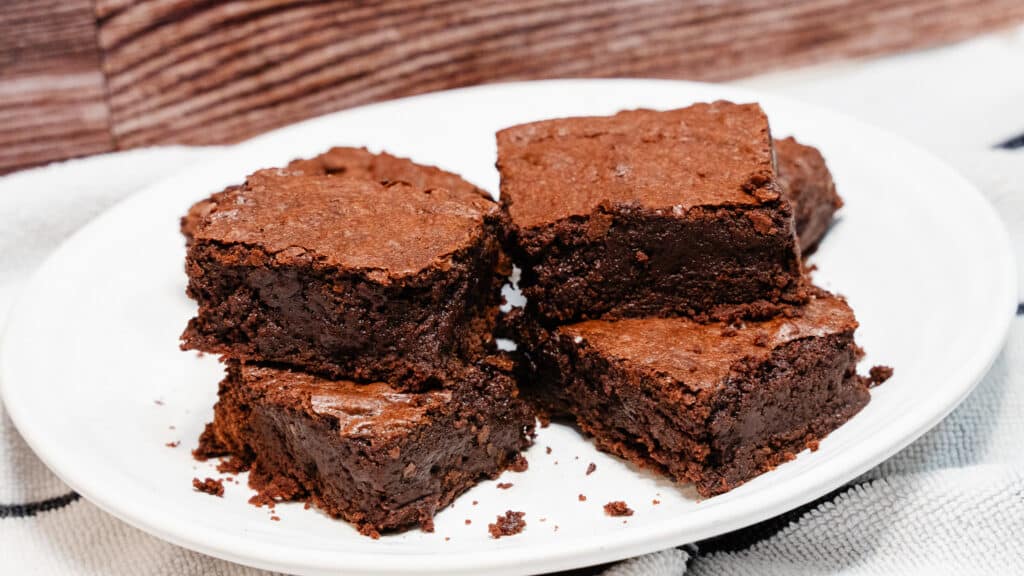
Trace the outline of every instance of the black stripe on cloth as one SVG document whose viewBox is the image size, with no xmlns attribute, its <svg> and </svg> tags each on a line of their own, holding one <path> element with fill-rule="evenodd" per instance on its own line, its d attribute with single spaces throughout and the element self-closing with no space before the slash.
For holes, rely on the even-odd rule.
<svg viewBox="0 0 1024 576">
<path fill-rule="evenodd" d="M 795 509 L 770 519 L 736 531 L 698 542 L 696 546 L 699 555 L 704 556 L 719 552 L 734 552 L 746 549 L 761 541 L 765 540 L 774 536 L 791 524 L 797 522 L 806 514 L 822 504 L 832 501 L 841 495 L 864 483 L 854 483 L 837 489 L 818 499 Z"/>
<path fill-rule="evenodd" d="M 0 504 L 0 519 L 5 518 L 21 518 L 34 516 L 40 513 L 60 509 L 80 499 L 80 495 L 74 491 L 69 493 L 42 501 L 20 504 Z"/>
<path fill-rule="evenodd" d="M 1009 149 L 1007 150 L 1013 149 L 1024 148 L 1024 134 L 1019 134 L 1021 135 L 1016 136 L 996 145 L 996 148 Z"/>
</svg>

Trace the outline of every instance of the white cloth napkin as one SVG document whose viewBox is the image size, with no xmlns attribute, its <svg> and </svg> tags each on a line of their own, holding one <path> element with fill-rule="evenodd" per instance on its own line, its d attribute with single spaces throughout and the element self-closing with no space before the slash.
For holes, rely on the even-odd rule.
<svg viewBox="0 0 1024 576">
<path fill-rule="evenodd" d="M 809 505 L 753 527 L 717 538 L 595 569 L 610 576 L 704 574 L 946 574 L 1024 573 L 1024 410 L 1024 321 L 1016 320 L 1008 344 L 990 374 L 959 409 L 919 441 L 849 485 Z M 739 84 L 782 93 L 848 113 L 902 134 L 938 154 L 975 181 L 999 209 L 1010 228 L 1019 254 L 1024 245 L 1024 143 L 1016 149 L 995 146 L 1024 133 L 1024 32 L 1023 28 L 945 48 L 865 62 L 828 66 L 749 79 Z M 158 540 L 111 517 L 68 490 L 26 447 L 0 406 L 0 572 L 7 574 L 258 574 L 262 572 L 197 554 Z M 18 289 L 47 254 L 75 230 L 116 201 L 173 172 L 217 153 L 216 149 L 169 147 L 120 153 L 57 164 L 0 178 L 0 325 L 4 320 Z"/>
</svg>

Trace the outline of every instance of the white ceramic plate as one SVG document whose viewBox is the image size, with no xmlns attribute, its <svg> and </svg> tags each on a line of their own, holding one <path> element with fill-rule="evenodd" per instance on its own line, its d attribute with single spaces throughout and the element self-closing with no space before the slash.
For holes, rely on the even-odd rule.
<svg viewBox="0 0 1024 576">
<path fill-rule="evenodd" d="M 969 183 L 928 154 L 879 130 L 809 106 L 720 86 L 668 81 L 593 80 L 496 85 L 427 95 L 356 109 L 296 124 L 234 147 L 210 163 L 186 171 L 123 202 L 76 234 L 43 265 L 11 316 L 0 359 L 5 403 L 21 433 L 43 460 L 76 491 L 123 520 L 182 546 L 249 565 L 294 572 L 401 573 L 525 573 L 571 568 L 624 558 L 708 537 L 760 521 L 821 496 L 886 458 L 933 426 L 968 394 L 991 364 L 1003 342 L 1015 305 L 1014 271 L 1005 230 L 993 210 Z M 485 481 L 437 516 L 436 533 L 413 531 L 375 541 L 358 535 L 349 525 L 298 505 L 278 505 L 279 522 L 269 520 L 269 511 L 248 505 L 249 488 L 229 482 L 223 500 L 192 491 L 192 477 L 218 476 L 210 465 L 193 462 L 189 452 L 210 415 L 221 370 L 215 359 L 178 351 L 178 337 L 194 308 L 184 294 L 183 247 L 177 220 L 193 201 L 242 179 L 248 172 L 341 145 L 365 145 L 450 169 L 496 191 L 494 131 L 519 122 L 566 115 L 603 114 L 634 107 L 672 108 L 719 98 L 763 103 L 777 136 L 792 134 L 823 149 L 847 206 L 814 259 L 820 284 L 848 296 L 862 324 L 857 340 L 869 351 L 863 366 L 881 362 L 896 367 L 895 377 L 876 391 L 866 409 L 809 453 L 727 494 L 708 500 L 600 453 L 570 429 L 556 425 L 540 430 L 527 473 L 502 476 L 515 486 L 504 491 Z M 506 509 L 526 511 L 527 529 L 515 537 L 490 540 L 486 525 Z M 603 515 L 602 504 L 622 499 L 637 511 L 625 521 Z M 584 475 L 589 462 L 598 464 L 595 474 Z"/>
</svg>

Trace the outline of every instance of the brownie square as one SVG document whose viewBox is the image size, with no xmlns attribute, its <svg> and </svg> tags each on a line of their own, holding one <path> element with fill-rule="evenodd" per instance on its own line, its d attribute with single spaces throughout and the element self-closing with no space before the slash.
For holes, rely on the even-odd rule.
<svg viewBox="0 0 1024 576">
<path fill-rule="evenodd" d="M 518 397 L 515 383 L 500 360 L 466 367 L 457 380 L 442 388 L 420 392 L 403 392 L 383 383 L 362 384 L 320 378 L 307 373 L 229 361 L 227 377 L 221 384 L 213 422 L 206 427 L 195 454 L 199 459 L 227 455 L 226 469 L 251 471 L 249 484 L 260 493 L 253 501 L 306 500 L 330 515 L 351 522 L 364 534 L 376 537 L 379 533 L 417 525 L 432 531 L 432 517 L 482 478 L 493 478 L 515 463 L 524 462 L 518 452 L 530 445 L 535 421 L 530 407 Z"/>
<path fill-rule="evenodd" d="M 790 202 L 794 215 L 797 236 L 801 251 L 804 256 L 813 252 L 829 228 L 837 210 L 842 207 L 843 202 L 837 191 L 831 174 L 823 157 L 818 149 L 799 143 L 793 137 L 774 141 L 776 156 L 778 182 L 786 199 Z"/>
<path fill-rule="evenodd" d="M 287 168 L 257 171 L 245 181 L 196 204 L 182 220 L 182 230 L 188 239 L 187 261 L 188 293 L 200 306 L 182 337 L 184 348 L 228 355 L 239 360 L 286 363 L 329 377 L 388 381 L 404 389 L 428 388 L 465 361 L 477 358 L 493 346 L 492 330 L 509 266 L 499 245 L 500 209 L 484 192 L 455 175 L 403 159 L 356 149 L 335 149 L 317 158 L 293 162 Z"/>
<path fill-rule="evenodd" d="M 497 134 L 502 206 L 509 216 L 507 248 L 523 270 L 520 284 L 531 311 L 549 324 L 592 318 L 684 315 L 722 317 L 739 312 L 767 312 L 766 305 L 802 301 L 801 261 L 789 203 L 783 198 L 774 172 L 772 144 L 767 118 L 758 105 L 719 101 L 670 111 L 634 110 L 607 117 L 582 117 L 550 120 L 510 127 Z"/>
<path fill-rule="evenodd" d="M 788 460 L 851 418 L 869 401 L 869 382 L 855 371 L 860 352 L 854 341 L 855 316 L 843 299 L 821 292 L 807 303 L 773 319 L 733 325 L 721 322 L 702 324 L 686 318 L 660 318 L 586 321 L 549 331 L 530 325 L 520 334 L 524 390 L 550 415 L 570 414 L 584 433 L 593 436 L 599 448 L 664 474 L 679 482 L 692 482 L 703 497 L 723 493 Z"/>
</svg>

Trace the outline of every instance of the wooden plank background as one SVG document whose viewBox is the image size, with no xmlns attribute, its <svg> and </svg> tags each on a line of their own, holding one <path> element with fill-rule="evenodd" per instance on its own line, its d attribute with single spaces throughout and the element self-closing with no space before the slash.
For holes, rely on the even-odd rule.
<svg viewBox="0 0 1024 576">
<path fill-rule="evenodd" d="M 635 76 L 723 80 L 780 68 L 929 46 L 1024 22 L 1024 0 L 712 0 L 690 1 L 612 0 L 592 2 L 573 0 L 246 1 L 176 0 L 7 0 L 0 21 L 0 173 L 71 156 L 163 143 L 207 144 L 232 142 L 300 119 L 382 99 L 485 82 L 531 78 Z"/>
<path fill-rule="evenodd" d="M 100 52 L 97 44 L 96 21 L 92 0 L 8 0 L 0 11 L 0 173 L 53 160 L 108 151 L 116 148 L 110 128 L 110 109 L 106 99 Z"/>
</svg>

